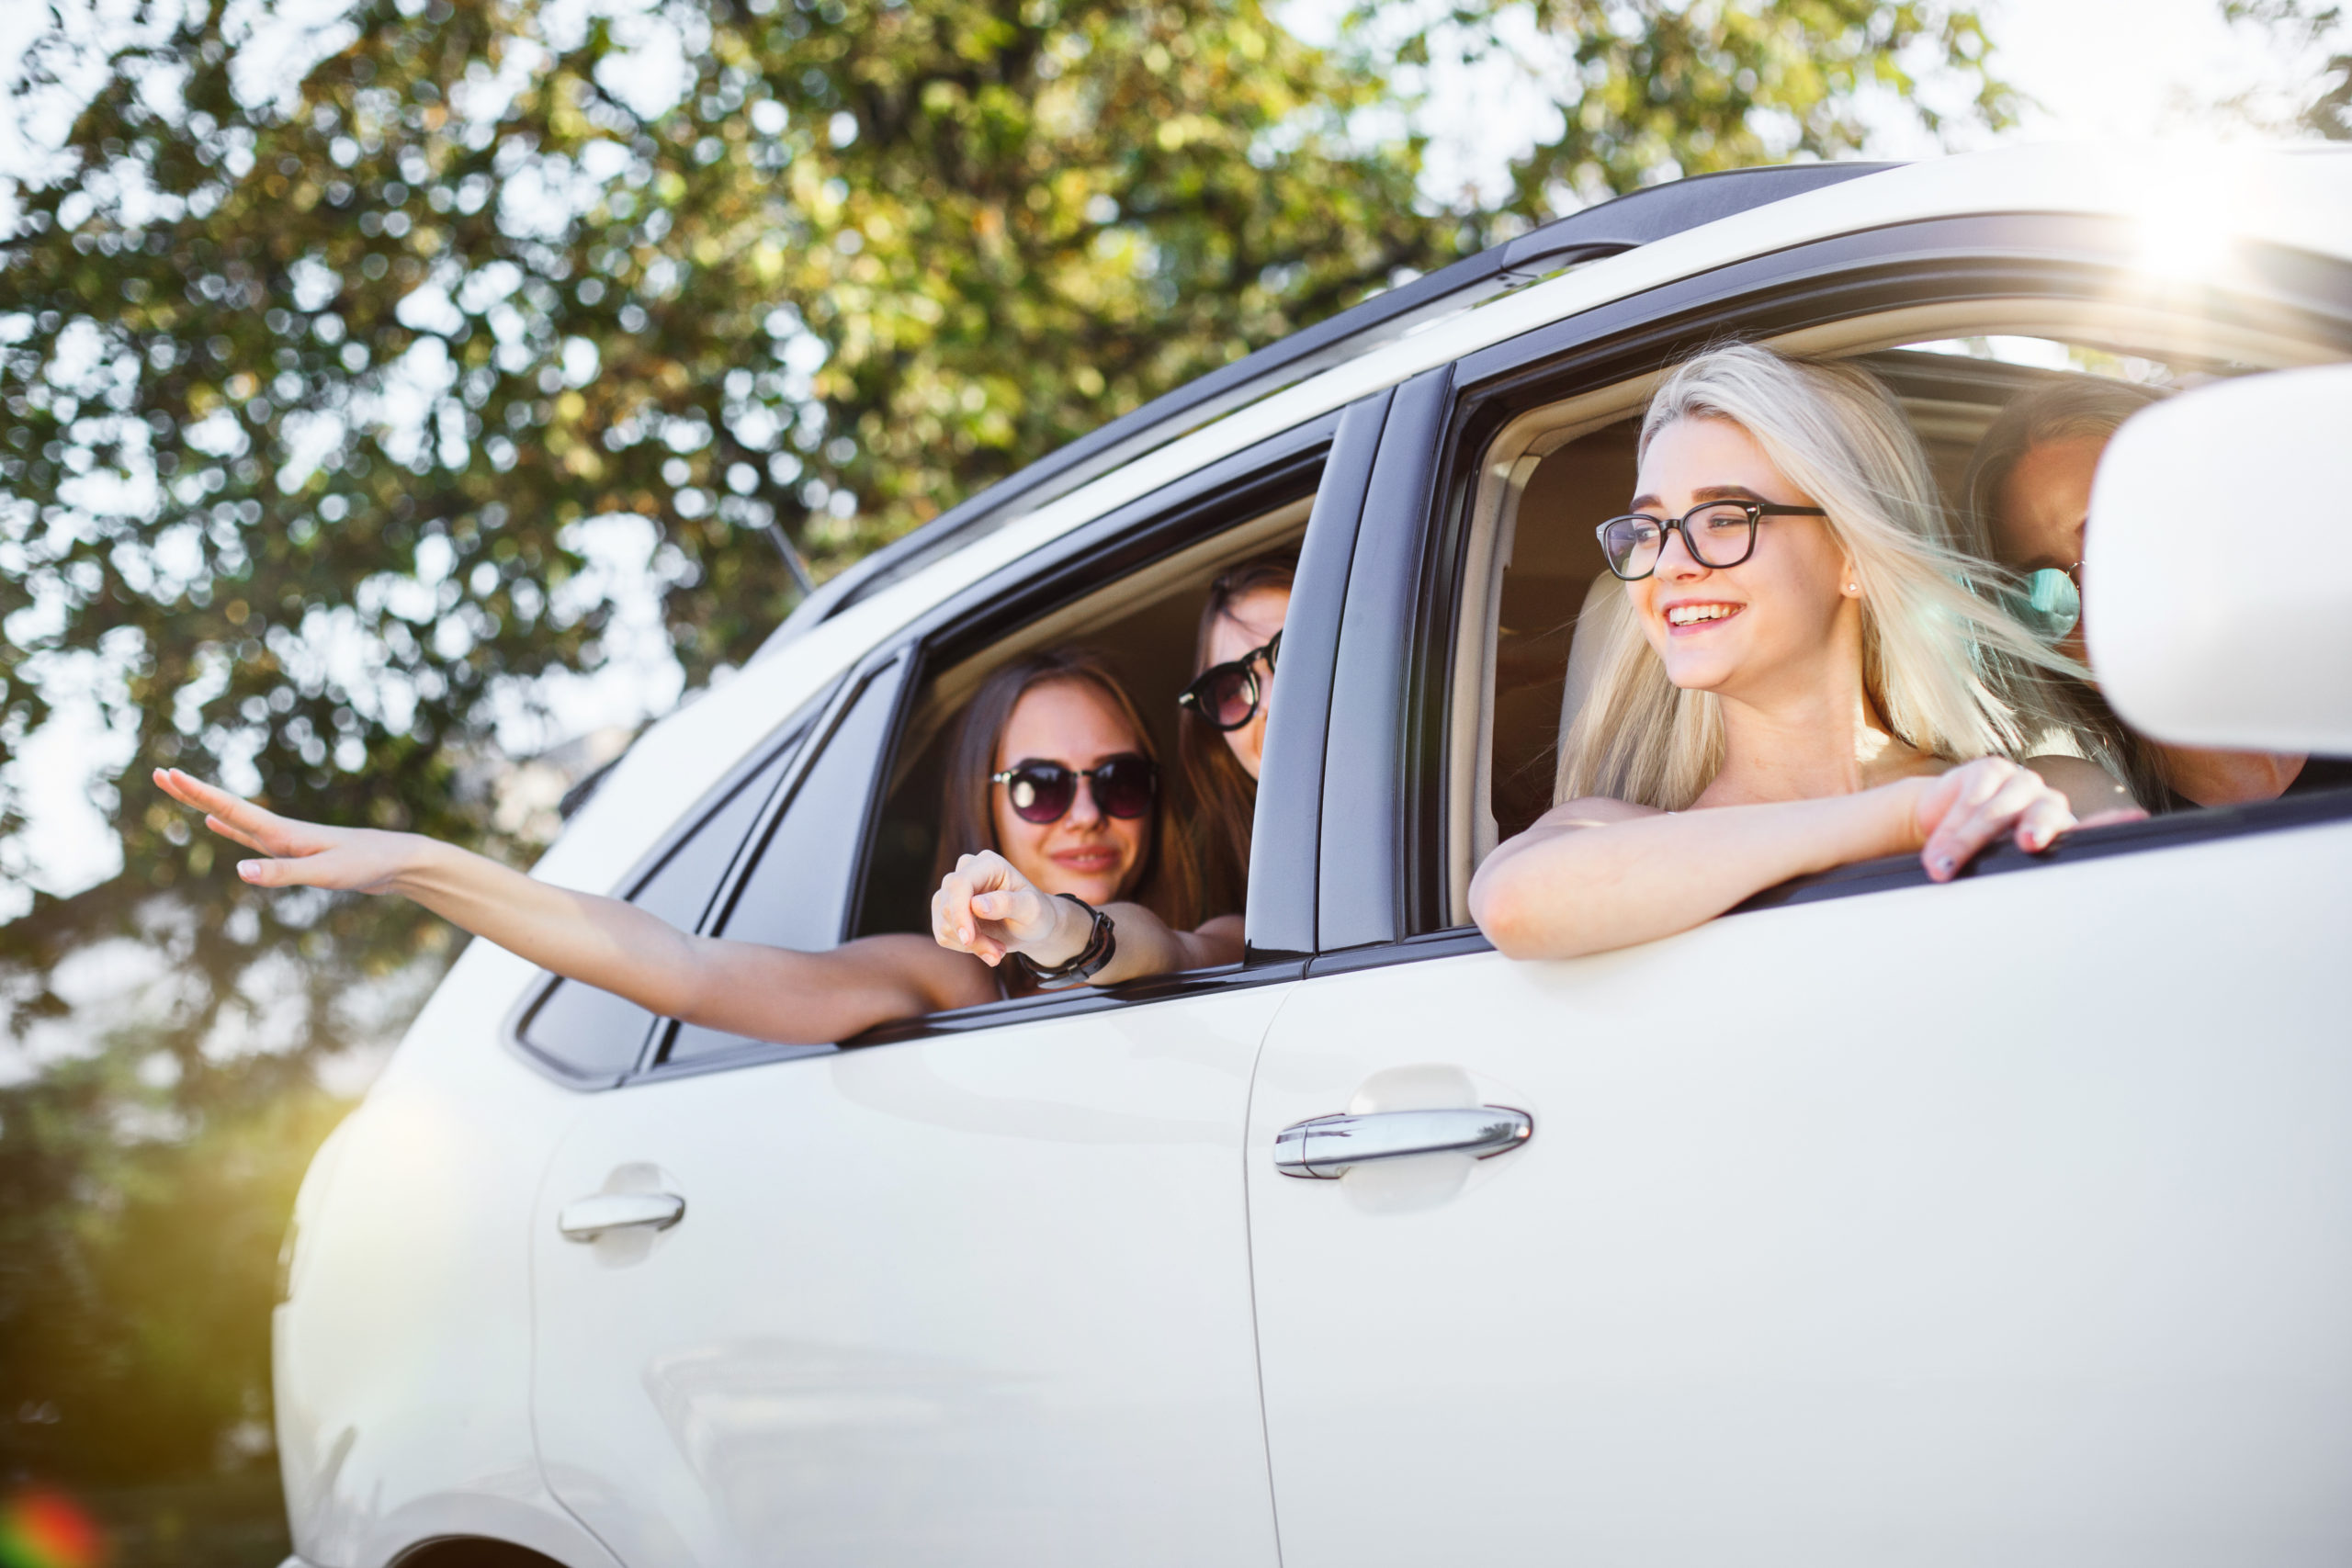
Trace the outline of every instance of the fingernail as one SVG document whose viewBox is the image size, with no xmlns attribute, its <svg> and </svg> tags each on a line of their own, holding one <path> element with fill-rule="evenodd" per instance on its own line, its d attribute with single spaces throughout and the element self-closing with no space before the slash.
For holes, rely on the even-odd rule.
<svg viewBox="0 0 2352 1568">
<path fill-rule="evenodd" d="M 259 863 L 249 861 L 239 863 L 238 869 L 240 876 L 249 881 L 255 879 L 259 870 Z"/>
<path fill-rule="evenodd" d="M 1934 867 L 1937 871 L 1948 874 L 1953 869 L 1954 863 L 1953 857 L 1948 854 L 1937 857 L 1934 863 Z"/>
</svg>

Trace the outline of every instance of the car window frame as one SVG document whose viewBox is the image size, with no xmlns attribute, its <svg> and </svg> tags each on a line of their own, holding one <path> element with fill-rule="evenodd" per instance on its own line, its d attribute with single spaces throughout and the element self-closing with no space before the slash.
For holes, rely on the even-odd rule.
<svg viewBox="0 0 2352 1568">
<path fill-rule="evenodd" d="M 1476 928 L 1447 922 L 1448 859 L 1458 630 L 1473 504 L 1491 440 L 1531 409 L 1635 381 L 1715 341 L 1782 337 L 1911 308 L 2004 299 L 2106 301 L 2141 247 L 2140 229 L 2125 220 L 2071 215 L 2002 214 L 1916 220 L 1815 242 L 1649 289 L 1474 352 L 1406 384 L 1382 429 L 1378 470 L 1360 528 L 1388 547 L 1356 550 L 1347 592 L 1350 605 L 1408 605 L 1409 614 L 1350 615 L 1334 657 L 1354 677 L 1336 691 L 1329 714 L 1318 874 L 1318 941 L 1306 971 L 1312 976 L 1488 948 Z M 2352 263 L 2276 246 L 2241 246 L 2229 288 L 2206 289 L 2199 310 L 2352 353 Z M 2352 815 L 2352 791 L 2086 829 L 2038 857 L 1996 850 L 1964 874 L 1992 874 L 2155 846 L 2288 828 Z M 1745 900 L 1732 914 L 1926 882 L 1916 858 L 1904 855 L 1794 880 Z M 1406 399 L 1405 389 L 1442 377 L 1450 395 Z M 1361 787 L 1367 773 L 1389 780 L 1385 792 Z M 1355 574 L 1385 577 L 1359 589 Z"/>
<path fill-rule="evenodd" d="M 1117 577 L 1147 569 L 1176 552 L 1301 497 L 1311 473 L 1313 500 L 1283 642 L 1282 701 L 1270 722 L 1264 773 L 1270 781 L 1285 777 L 1277 738 L 1283 728 L 1317 729 L 1327 696 L 1311 677 L 1318 659 L 1313 608 L 1319 602 L 1307 576 L 1320 530 L 1326 559 L 1331 539 L 1352 533 L 1363 491 L 1335 461 L 1351 452 L 1367 458 L 1377 432 L 1344 409 L 1324 413 L 1171 481 L 968 586 L 915 621 L 905 642 L 916 662 L 903 700 L 911 704 L 933 673 Z M 1295 979 L 1306 954 L 1246 940 L 1243 961 L 1218 967 L 1003 999 L 883 1025 L 842 1043 L 845 1049 L 968 1032 Z M 1296 833 L 1290 824 L 1270 824 L 1263 788 L 1255 822 L 1246 928 L 1256 929 L 1260 855 L 1270 847 L 1266 831 Z M 858 897 L 862 899 L 876 827 L 870 813 L 863 830 Z M 859 910 L 854 898 L 846 930 L 856 929 Z M 1312 808 L 1320 801 L 1317 791 L 1300 789 Z M 1317 580 L 1344 585 L 1344 571 Z M 903 711 L 892 744 L 904 739 Z M 1338 438 L 1349 429 L 1353 438 L 1344 450 Z M 1329 665 L 1328 642 L 1318 657 Z M 1336 637 L 1338 616 L 1327 617 Z"/>
<path fill-rule="evenodd" d="M 835 750 L 850 716 L 884 682 L 894 683 L 881 697 L 887 707 L 882 732 L 887 743 L 865 750 L 858 818 L 869 832 L 888 780 L 888 740 L 906 719 L 913 688 L 910 651 L 901 640 L 892 639 L 852 664 L 794 761 L 748 829 L 695 927 L 697 935 L 720 935 L 791 810 L 800 802 L 803 788 L 821 763 L 847 757 L 854 767 L 859 759 Z M 671 1058 L 684 1021 L 663 1017 L 654 1025 L 631 1082 L 662 1080 L 834 1052 L 839 1043 L 796 1044 L 746 1040 L 740 1047 L 676 1060 Z M 863 843 L 852 862 L 853 887 L 842 889 L 834 941 L 837 946 L 854 924 L 856 885 L 863 880 L 866 856 Z"/>
<path fill-rule="evenodd" d="M 729 804 L 736 792 L 788 750 L 793 755 L 756 814 L 744 840 L 732 847 L 711 890 L 706 894 L 693 928 L 699 932 L 745 860 L 747 849 L 777 796 L 792 790 L 820 748 L 809 743 L 836 725 L 850 678 L 847 671 L 827 681 L 819 691 L 752 746 L 614 885 L 610 897 L 632 903 L 680 850 Z M 598 1091 L 618 1087 L 641 1074 L 675 1021 L 658 1015 L 647 1025 L 631 1067 L 616 1074 L 582 1074 L 524 1037 L 532 1021 L 568 977 L 541 969 L 507 1012 L 498 1032 L 503 1045 L 535 1069 L 570 1089 Z"/>
</svg>

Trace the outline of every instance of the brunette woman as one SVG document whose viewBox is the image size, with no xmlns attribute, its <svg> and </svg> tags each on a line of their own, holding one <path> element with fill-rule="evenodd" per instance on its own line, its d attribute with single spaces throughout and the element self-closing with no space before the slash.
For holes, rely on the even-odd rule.
<svg viewBox="0 0 2352 1568">
<path fill-rule="evenodd" d="M 177 771 L 157 771 L 156 783 L 176 799 L 205 813 L 208 828 L 264 857 L 240 863 L 239 874 L 254 885 L 401 894 L 545 969 L 616 993 L 655 1013 L 746 1037 L 792 1043 L 832 1043 L 879 1024 L 996 999 L 1002 991 L 988 965 L 915 933 L 877 934 L 813 953 L 688 933 L 625 901 L 551 886 L 479 855 L 414 834 L 322 827 L 280 817 Z M 994 673 L 963 716 L 953 754 L 972 774 L 949 779 L 948 833 L 993 843 L 1035 887 L 1115 908 L 1140 887 L 1167 888 L 1180 908 L 1190 886 L 1180 844 L 1173 866 L 1159 858 L 1166 814 L 1147 733 L 1115 678 L 1087 655 L 1042 654 Z M 1091 772 L 1059 818 L 1040 809 L 1058 785 L 1041 765 L 1052 761 Z"/>
<path fill-rule="evenodd" d="M 1563 739 L 1555 808 L 1486 860 L 1471 885 L 1473 915 L 1499 950 L 1517 957 L 1566 956 L 1625 946 L 1689 929 L 1789 877 L 1879 855 L 1917 852 L 1932 880 L 1950 880 L 1975 852 L 2000 837 L 2038 852 L 2083 818 L 2131 806 L 2115 779 L 2077 755 L 2024 755 L 2065 728 L 2048 700 L 2052 679 L 2081 669 L 1968 586 L 1976 564 L 1953 547 L 1923 453 L 1900 408 L 1881 385 L 1855 367 L 1799 362 L 1743 344 L 1703 354 L 1673 370 L 1655 393 L 1642 428 L 1637 491 L 1630 513 L 1599 529 L 1605 559 L 1626 591 L 1605 613 L 1603 657 L 1594 690 Z"/>
<path fill-rule="evenodd" d="M 1023 967 L 1100 984 L 1173 970 L 1204 967 L 1239 960 L 1250 830 L 1273 677 L 1295 566 L 1295 553 L 1254 559 L 1224 572 L 1212 585 L 1196 636 L 1196 678 L 1179 698 L 1184 713 L 1178 745 L 1191 807 L 1181 831 L 1163 832 L 1162 842 L 1186 852 L 1189 908 L 1160 900 L 1173 922 L 1146 908 L 1111 911 L 1105 940 L 1116 945 L 1117 958 L 1089 969 L 1088 947 L 1100 945 L 1094 915 L 1068 899 L 1047 897 L 1002 854 L 970 853 L 949 870 L 934 900 L 934 928 L 941 944 L 999 963 L 1009 953 L 1021 953 Z M 1214 916 L 1193 931 L 1181 929 L 1200 911 Z"/>
</svg>

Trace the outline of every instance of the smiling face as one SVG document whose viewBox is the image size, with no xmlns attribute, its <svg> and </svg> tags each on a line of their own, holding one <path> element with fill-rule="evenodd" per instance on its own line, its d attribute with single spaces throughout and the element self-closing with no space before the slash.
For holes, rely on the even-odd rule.
<svg viewBox="0 0 2352 1568">
<path fill-rule="evenodd" d="M 1822 518 L 1772 515 L 1760 524 L 1752 555 L 1736 567 L 1713 570 L 1694 560 L 1679 530 L 1668 535 L 1657 569 L 1650 576 L 1625 585 L 1640 624 L 1675 686 L 1755 700 L 1785 681 L 1814 683 L 1823 660 L 1846 651 L 1859 664 L 1860 621 L 1849 563 Z M 1633 512 L 1674 518 L 1710 500 L 1754 500 L 1789 505 L 1816 504 L 1781 474 L 1745 429 L 1724 419 L 1684 417 L 1658 430 L 1643 458 Z"/>
<path fill-rule="evenodd" d="M 1283 628 L 1291 594 L 1287 588 L 1268 586 L 1239 593 L 1209 628 L 1204 667 L 1232 661 L 1264 646 Z M 1223 739 L 1245 772 L 1253 779 L 1259 777 L 1262 764 L 1265 728 L 1271 704 L 1272 673 L 1261 659 L 1254 667 L 1260 682 L 1261 701 L 1250 722 L 1223 735 Z"/>
<path fill-rule="evenodd" d="M 1001 852 L 1027 879 L 1047 894 L 1069 893 L 1098 907 L 1119 897 L 1148 851 L 1151 818 L 1116 818 L 1100 811 L 1090 780 L 1077 787 L 1069 810 L 1055 823 L 1036 824 L 1023 820 L 1012 808 L 1010 785 L 991 784 L 993 818 Z M 1050 761 L 1077 771 L 1091 770 L 1115 755 L 1142 752 L 1142 744 L 1114 704 L 1091 682 L 1063 678 L 1031 687 L 1016 703 L 1000 740 L 995 768 L 1000 773 L 1024 761 Z"/>
</svg>

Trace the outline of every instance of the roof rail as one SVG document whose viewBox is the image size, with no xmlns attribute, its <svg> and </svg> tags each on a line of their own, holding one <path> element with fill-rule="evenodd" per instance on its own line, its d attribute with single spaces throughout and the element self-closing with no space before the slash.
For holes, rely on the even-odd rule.
<svg viewBox="0 0 2352 1568">
<path fill-rule="evenodd" d="M 1600 203 L 1392 289 L 1175 389 L 981 491 L 923 526 L 876 551 L 827 581 L 797 604 L 754 656 L 760 658 L 978 536 L 1221 416 L 1406 333 L 1424 322 L 1575 264 L 1612 254 L 1804 192 L 1899 166 L 1886 162 L 1819 162 L 1732 170 L 1673 181 Z"/>
</svg>

